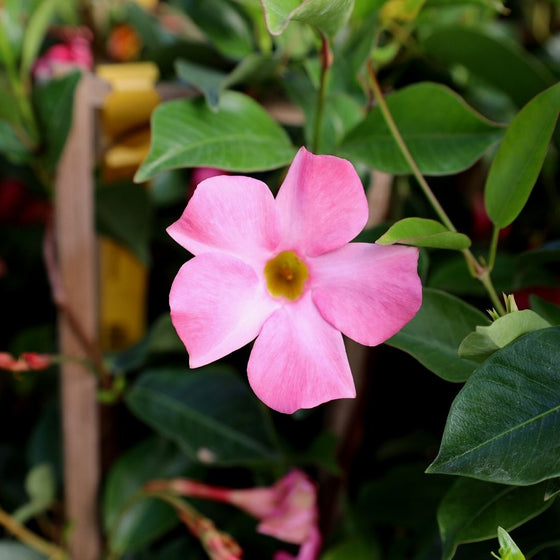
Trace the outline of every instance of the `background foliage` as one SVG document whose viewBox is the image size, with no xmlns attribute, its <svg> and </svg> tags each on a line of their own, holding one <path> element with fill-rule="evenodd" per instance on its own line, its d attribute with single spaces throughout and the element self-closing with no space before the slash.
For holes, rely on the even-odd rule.
<svg viewBox="0 0 560 560">
<path fill-rule="evenodd" d="M 31 80 L 34 61 L 54 41 L 48 26 L 87 24 L 93 31 L 96 57 L 107 60 L 110 32 L 125 23 L 139 41 L 131 59 L 155 62 L 163 82 L 179 84 L 190 96 L 162 103 L 153 111 L 151 148 L 134 179 L 152 183 L 147 191 L 128 179 L 109 189 L 100 183 L 96 197 L 98 229 L 132 251 L 149 267 L 149 291 L 145 302 L 149 329 L 134 346 L 104 356 L 112 382 L 98 394 L 104 415 L 102 518 L 107 559 L 158 560 L 205 557 L 199 543 L 186 533 L 169 505 L 139 492 L 145 481 L 182 475 L 224 486 L 246 487 L 271 484 L 291 466 L 304 467 L 318 482 L 324 560 L 485 559 L 500 547 L 501 558 L 560 558 L 558 489 L 560 408 L 560 208 L 557 116 L 560 108 L 560 5 L 554 0 L 411 0 L 341 1 L 169 0 L 150 12 L 135 4 L 111 3 L 97 11 L 54 0 L 5 1 L 0 10 L 0 245 L 1 351 L 56 354 L 56 313 L 42 259 L 42 239 L 49 222 L 55 171 L 70 125 L 69 107 L 80 74 L 72 72 L 43 83 Z M 424 300 L 418 315 L 385 345 L 367 351 L 363 380 L 347 432 L 334 434 L 339 409 L 333 403 L 285 417 L 265 409 L 248 388 L 245 374 L 246 348 L 207 368 L 189 372 L 186 354 L 168 319 L 167 297 L 171 281 L 187 255 L 165 235 L 165 228 L 182 213 L 197 167 L 259 176 L 275 190 L 299 145 L 352 160 L 369 193 L 377 170 L 394 175 L 388 221 L 363 233 L 360 239 L 420 246 Z M 47 371 L 0 376 L 0 506 L 54 542 L 64 542 L 63 479 L 56 365 Z M 242 544 L 247 558 L 271 557 L 279 542 L 256 533 L 253 520 L 225 505 L 197 501 L 197 507 Z M 0 540 L 0 559 L 33 560 L 42 556 L 6 537 Z M 437 213 L 426 199 L 423 175 L 447 214 Z M 384 90 L 387 108 L 403 141 L 392 128 L 376 84 Z M 274 109 L 289 103 L 291 118 L 279 118 Z M 517 305 L 501 303 L 500 292 L 514 294 Z"/>
</svg>

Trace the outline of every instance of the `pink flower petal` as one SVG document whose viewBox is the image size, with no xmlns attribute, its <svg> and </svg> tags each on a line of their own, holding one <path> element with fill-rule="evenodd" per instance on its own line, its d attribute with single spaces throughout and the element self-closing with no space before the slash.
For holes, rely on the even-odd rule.
<svg viewBox="0 0 560 560">
<path fill-rule="evenodd" d="M 276 494 L 276 501 L 275 508 L 266 515 L 261 517 L 261 522 L 257 528 L 258 532 L 295 544 L 303 544 L 308 538 L 311 531 L 317 524 L 318 519 L 317 502 L 317 491 L 315 486 L 304 472 L 294 469 L 275 484 L 273 488 Z"/>
<path fill-rule="evenodd" d="M 277 246 L 279 239 L 279 222 L 273 196 L 266 184 L 252 178 L 240 176 L 220 176 L 207 179 L 199 184 L 181 217 L 167 229 L 170 236 L 178 243 L 195 255 L 209 251 L 223 251 L 244 258 L 261 260 Z"/>
<path fill-rule="evenodd" d="M 388 246 L 360 243 L 351 243 L 338 250 L 310 260 L 312 280 L 311 290 L 312 298 L 323 317 L 337 329 L 349 337 L 364 345 L 374 346 L 383 342 L 397 332 L 414 317 L 421 304 L 421 283 L 417 273 L 418 250 L 416 248 L 394 245 Z"/>
<path fill-rule="evenodd" d="M 266 295 L 257 275 L 251 267 L 234 257 L 221 253 L 206 253 L 193 258 L 182 266 L 173 283 L 170 293 L 171 318 L 177 332 L 189 352 L 191 367 L 198 367 L 219 359 L 253 340 L 257 335 L 266 318 L 280 305 Z"/>
<path fill-rule="evenodd" d="M 297 556 L 294 556 L 284 551 L 280 551 L 275 554 L 274 560 L 315 560 L 318 558 L 322 542 L 322 537 L 317 527 L 313 527 L 306 542 L 304 542 L 300 548 Z"/>
<path fill-rule="evenodd" d="M 363 229 L 368 217 L 368 205 L 362 184 L 355 170 L 350 162 L 333 156 L 313 155 L 302 147 L 297 154 L 279 191 L 276 199 L 281 220 L 283 236 L 282 248 L 294 250 L 303 255 L 318 255 L 338 248 L 350 241 Z"/>
<path fill-rule="evenodd" d="M 268 406 L 280 412 L 291 413 L 301 408 L 310 408 L 331 400 L 341 398 L 354 398 L 355 390 L 341 335 L 321 317 L 308 294 L 293 304 L 286 305 L 279 309 L 265 322 L 252 350 L 248 365 L 248 373 L 249 381 L 256 395 Z"/>
</svg>

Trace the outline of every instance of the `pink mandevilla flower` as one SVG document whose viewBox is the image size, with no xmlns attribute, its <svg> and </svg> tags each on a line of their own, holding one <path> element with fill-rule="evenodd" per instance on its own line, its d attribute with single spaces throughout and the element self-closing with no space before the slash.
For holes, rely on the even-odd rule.
<svg viewBox="0 0 560 560">
<path fill-rule="evenodd" d="M 318 527 L 317 490 L 315 485 L 304 472 L 298 469 L 293 469 L 271 486 L 242 489 L 233 489 L 208 485 L 191 479 L 179 478 L 167 481 L 157 480 L 147 483 L 146 490 L 170 490 L 178 494 L 190 497 L 207 499 L 232 504 L 259 520 L 257 528 L 259 532 L 289 543 L 301 545 L 297 560 L 314 560 L 318 555 L 321 545 L 321 537 Z M 275 560 L 288 560 L 294 557 L 282 550 L 276 554 Z"/>
<path fill-rule="evenodd" d="M 355 389 L 343 342 L 342 333 L 362 344 L 372 346 L 380 344 L 397 332 L 414 316 L 421 304 L 421 285 L 417 272 L 418 249 L 410 247 L 349 242 L 363 229 L 368 217 L 368 205 L 360 179 L 350 162 L 333 156 L 314 155 L 300 148 L 275 199 L 266 184 L 256 179 L 242 176 L 224 176 L 207 179 L 199 185 L 180 219 L 167 229 L 171 237 L 195 256 L 181 267 L 169 292 L 172 321 L 189 354 L 191 367 L 199 367 L 219 359 L 256 339 L 248 362 L 248 378 L 253 391 L 268 406 L 280 412 L 291 413 L 301 408 L 310 408 L 333 399 L 355 397 Z"/>
</svg>

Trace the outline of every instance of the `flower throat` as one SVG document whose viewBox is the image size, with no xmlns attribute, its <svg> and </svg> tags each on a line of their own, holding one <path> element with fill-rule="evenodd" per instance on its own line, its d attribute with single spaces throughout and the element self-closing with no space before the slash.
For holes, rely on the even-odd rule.
<svg viewBox="0 0 560 560">
<path fill-rule="evenodd" d="M 269 293 L 275 297 L 283 297 L 289 300 L 294 301 L 300 298 L 303 293 L 305 283 L 309 276 L 309 272 L 305 263 L 299 259 L 294 251 L 283 251 L 275 257 L 267 262 L 264 268 L 264 273 L 266 280 Z"/>
</svg>

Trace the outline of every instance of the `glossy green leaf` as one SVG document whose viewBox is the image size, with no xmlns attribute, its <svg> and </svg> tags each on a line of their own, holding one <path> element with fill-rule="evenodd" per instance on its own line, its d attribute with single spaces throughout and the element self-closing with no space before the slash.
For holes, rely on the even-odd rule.
<svg viewBox="0 0 560 560">
<path fill-rule="evenodd" d="M 461 250 L 468 248 L 471 244 L 470 239 L 466 235 L 448 230 L 443 224 L 434 220 L 421 218 L 405 218 L 392 225 L 386 233 L 379 238 L 376 242 L 383 245 L 387 245 L 397 243 L 422 247 Z"/>
<path fill-rule="evenodd" d="M 153 437 L 138 444 L 121 456 L 109 472 L 103 494 L 102 512 L 104 526 L 109 536 L 109 544 L 112 551 L 116 553 L 141 549 L 179 523 L 177 516 L 172 508 L 161 500 L 144 496 L 140 492 L 142 486 L 150 480 L 161 478 L 171 478 L 184 475 L 191 464 L 185 454 L 169 441 Z"/>
<path fill-rule="evenodd" d="M 37 515 L 44 512 L 51 506 L 55 499 L 56 495 L 56 484 L 54 472 L 50 464 L 42 464 L 34 467 L 30 470 L 26 477 L 25 486 L 29 501 L 14 512 L 13 517 L 18 521 L 23 524 Z"/>
<path fill-rule="evenodd" d="M 398 333 L 388 340 L 387 344 L 398 348 L 410 354 L 431 371 L 444 379 L 454 382 L 463 382 L 471 375 L 477 364 L 471 361 L 459 358 L 457 354 L 458 347 L 465 336 L 474 330 L 477 325 L 488 324 L 489 320 L 485 315 L 470 305 L 455 297 L 440 291 L 427 288 L 423 290 L 423 298 L 422 305 L 416 316 Z"/>
<path fill-rule="evenodd" d="M 47 560 L 47 557 L 20 543 L 12 540 L 2 539 L 0 542 L 0 560 Z"/>
<path fill-rule="evenodd" d="M 529 298 L 531 309 L 537 313 L 552 325 L 560 325 L 560 306 L 550 302 L 533 294 Z"/>
<path fill-rule="evenodd" d="M 439 60 L 448 65 L 460 65 L 486 83 L 507 94 L 519 108 L 541 91 L 555 83 L 555 78 L 540 61 L 523 50 L 511 40 L 504 37 L 493 37 L 474 27 L 449 26 L 439 28 L 422 42 L 426 55 L 432 59 Z"/>
<path fill-rule="evenodd" d="M 558 431 L 560 427 L 560 397 L 558 369 L 560 362 L 560 327 L 552 327 L 527 334 L 496 352 L 477 369 L 457 396 L 451 407 L 438 456 L 430 466 L 427 472 L 455 474 L 506 484 L 525 485 L 560 476 Z"/>
<path fill-rule="evenodd" d="M 508 533 L 502 527 L 498 527 L 498 537 L 500 545 L 499 554 L 499 560 L 525 560 L 525 556 L 521 552 L 519 548 Z"/>
<path fill-rule="evenodd" d="M 20 67 L 22 79 L 27 79 L 45 37 L 48 28 L 51 23 L 56 11 L 59 0 L 41 0 L 31 15 L 27 24 L 23 40 L 21 56 L 21 65 Z"/>
<path fill-rule="evenodd" d="M 72 110 L 75 91 L 81 76 L 80 72 L 74 72 L 60 78 L 51 80 L 34 88 L 33 97 L 39 123 L 41 126 L 44 145 L 44 152 L 42 156 L 45 165 L 50 171 L 54 171 L 64 148 L 72 123 Z"/>
<path fill-rule="evenodd" d="M 442 501 L 438 510 L 438 521 L 443 548 L 443 560 L 450 560 L 459 544 L 479 541 L 494 538 L 497 534 L 498 525 L 511 530 L 539 514 L 552 505 L 552 501 L 544 501 L 546 483 L 525 487 L 508 486 L 460 477 L 450 489 Z"/>
<path fill-rule="evenodd" d="M 407 87 L 387 97 L 387 103 L 403 139 L 423 174 L 432 175 L 442 175 L 456 173 L 469 167 L 483 154 L 486 149 L 502 137 L 503 133 L 502 127 L 485 119 L 466 104 L 456 93 L 439 84 L 424 82 Z M 389 173 L 410 173 L 410 168 L 393 138 L 378 107 L 374 108 L 361 123 L 346 136 L 339 148 L 340 153 L 346 157 Z"/>
<path fill-rule="evenodd" d="M 120 183 L 116 184 L 99 186 L 95 191 L 96 211 L 96 225 L 97 231 L 114 239 L 128 248 L 144 263 L 149 262 L 149 241 L 151 232 L 152 210 L 148 194 L 143 186 L 131 183 Z"/>
<path fill-rule="evenodd" d="M 262 0 L 266 23 L 271 34 L 278 35 L 283 32 L 291 20 L 295 20 L 303 22 L 318 28 L 327 35 L 332 36 L 345 26 L 352 12 L 355 0 Z"/>
<path fill-rule="evenodd" d="M 560 83 L 537 95 L 522 109 L 510 124 L 490 169 L 485 188 L 485 204 L 489 217 L 497 227 L 504 228 L 514 221 L 525 205 L 539 175 L 557 119 L 560 108 Z"/>
<path fill-rule="evenodd" d="M 271 440 L 271 427 L 258 400 L 235 374 L 225 368 L 209 367 L 194 371 L 183 369 L 167 369 L 149 370 L 141 376 L 128 394 L 126 400 L 128 406 L 135 415 L 161 434 L 174 440 L 189 456 L 201 462 L 216 465 L 243 465 L 273 461 L 278 457 Z"/>
<path fill-rule="evenodd" d="M 524 334 L 540 329 L 546 328 L 552 325 L 532 310 L 513 311 L 501 317 L 488 326 L 477 326 L 475 332 L 471 333 L 462 341 L 458 351 L 460 357 L 478 362 L 482 362 L 498 349 L 502 348 Z"/>
<path fill-rule="evenodd" d="M 149 154 L 136 174 L 135 181 L 145 181 L 158 172 L 169 169 L 183 167 L 211 166 L 226 170 L 247 172 L 267 170 L 284 166 L 292 160 L 296 150 L 285 131 L 272 119 L 260 105 L 245 95 L 235 92 L 223 92 L 219 112 L 212 112 L 202 99 L 183 99 L 165 103 L 156 108 L 152 120 L 152 143 Z"/>
</svg>

